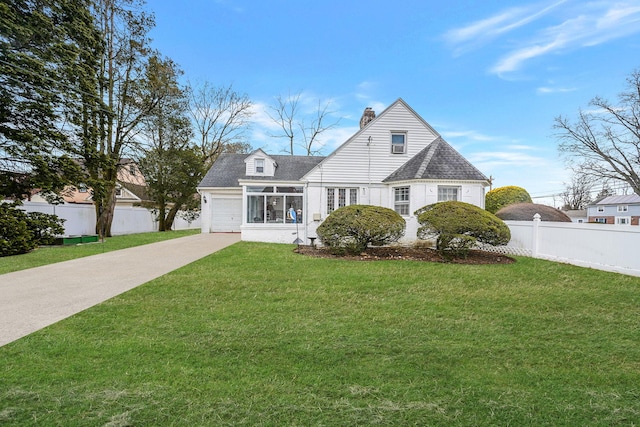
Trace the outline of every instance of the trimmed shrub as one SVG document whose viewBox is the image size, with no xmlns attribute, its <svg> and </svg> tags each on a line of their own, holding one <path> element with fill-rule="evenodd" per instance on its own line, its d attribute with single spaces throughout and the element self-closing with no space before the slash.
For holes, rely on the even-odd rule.
<svg viewBox="0 0 640 427">
<path fill-rule="evenodd" d="M 528 192 L 523 188 L 515 186 L 506 186 L 494 189 L 488 192 L 485 197 L 485 209 L 493 214 L 502 208 L 509 205 L 517 203 L 532 203 L 532 200 Z"/>
<path fill-rule="evenodd" d="M 26 253 L 35 248 L 36 244 L 28 227 L 28 217 L 25 212 L 17 208 L 18 204 L 14 203 L 6 203 L 0 202 L 0 257 L 8 256 Z"/>
<path fill-rule="evenodd" d="M 65 219 L 61 219 L 55 215 L 38 212 L 32 212 L 27 214 L 27 225 L 36 246 L 45 245 L 50 245 L 54 244 L 56 236 L 64 234 L 65 230 L 64 225 Z"/>
<path fill-rule="evenodd" d="M 489 244 L 494 246 L 507 244 L 510 239 L 510 231 L 504 222 L 491 213 L 484 210 L 474 205 L 456 201 L 447 201 L 426 206 L 417 210 L 415 214 L 420 225 L 417 236 L 421 239 L 436 238 L 436 249 L 442 254 L 465 255 L 477 242 Z"/>
<path fill-rule="evenodd" d="M 361 254 L 369 245 L 376 246 L 381 246 L 395 242 L 404 235 L 405 227 L 405 220 L 394 210 L 378 206 L 362 205 L 349 205 L 332 212 L 317 229 L 317 234 L 322 244 L 330 248 L 331 252 L 335 254 Z"/>
</svg>

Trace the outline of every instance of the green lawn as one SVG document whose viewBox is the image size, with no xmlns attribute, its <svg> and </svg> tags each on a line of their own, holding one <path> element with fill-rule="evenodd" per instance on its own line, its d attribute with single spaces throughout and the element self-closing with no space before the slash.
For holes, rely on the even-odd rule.
<svg viewBox="0 0 640 427">
<path fill-rule="evenodd" d="M 527 258 L 510 265 L 469 266 L 400 261 L 362 262 L 309 258 L 292 253 L 292 246 L 241 242 L 43 330 L 0 348 L 0 425 L 217 426 L 223 425 L 304 426 L 436 425 L 447 426 L 628 426 L 640 424 L 640 278 L 631 277 Z"/>
<path fill-rule="evenodd" d="M 161 241 L 199 233 L 200 229 L 194 229 L 190 230 L 184 230 L 164 232 L 152 232 L 110 237 L 96 243 L 82 244 L 66 246 L 54 246 L 38 248 L 29 253 L 20 255 L 5 257 L 0 257 L 0 274 L 21 270 L 102 253 Z"/>
</svg>

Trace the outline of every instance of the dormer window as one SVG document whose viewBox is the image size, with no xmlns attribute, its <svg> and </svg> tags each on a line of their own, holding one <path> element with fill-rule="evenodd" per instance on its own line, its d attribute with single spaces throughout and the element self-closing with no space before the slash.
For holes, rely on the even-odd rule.
<svg viewBox="0 0 640 427">
<path fill-rule="evenodd" d="M 391 154 L 406 154 L 406 133 L 392 133 L 391 138 Z"/>
<path fill-rule="evenodd" d="M 263 159 L 255 159 L 255 172 L 258 174 L 263 174 L 264 172 L 265 160 Z"/>
</svg>

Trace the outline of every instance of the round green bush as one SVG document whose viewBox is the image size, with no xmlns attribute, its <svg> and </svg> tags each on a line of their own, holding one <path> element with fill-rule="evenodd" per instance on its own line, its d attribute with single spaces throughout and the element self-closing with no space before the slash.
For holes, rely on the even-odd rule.
<svg viewBox="0 0 640 427">
<path fill-rule="evenodd" d="M 61 219 L 56 215 L 49 214 L 38 212 L 32 212 L 27 214 L 27 225 L 32 235 L 35 245 L 53 245 L 57 236 L 64 234 L 65 230 L 63 223 L 67 220 Z"/>
<path fill-rule="evenodd" d="M 362 205 L 349 205 L 332 212 L 317 229 L 317 234 L 322 244 L 330 248 L 331 252 L 335 254 L 358 254 L 364 252 L 369 245 L 376 246 L 382 246 L 399 240 L 404 234 L 406 224 L 404 219 L 394 210 L 378 206 Z"/>
<path fill-rule="evenodd" d="M 28 217 L 25 212 L 17 208 L 17 204 L 0 202 L 0 257 L 8 256 L 26 253 L 35 248 L 36 244 L 28 227 Z"/>
<path fill-rule="evenodd" d="M 450 253 L 463 255 L 478 242 L 489 244 L 494 246 L 507 244 L 510 239 L 510 231 L 504 222 L 491 213 L 471 204 L 455 201 L 447 201 L 426 206 L 417 210 L 415 214 L 420 225 L 417 236 L 421 239 L 436 238 L 436 249 L 442 253 Z"/>
<path fill-rule="evenodd" d="M 532 200 L 528 192 L 523 188 L 516 186 L 504 186 L 492 190 L 487 193 L 485 197 L 485 209 L 494 214 L 503 207 L 517 203 L 532 203 Z"/>
</svg>

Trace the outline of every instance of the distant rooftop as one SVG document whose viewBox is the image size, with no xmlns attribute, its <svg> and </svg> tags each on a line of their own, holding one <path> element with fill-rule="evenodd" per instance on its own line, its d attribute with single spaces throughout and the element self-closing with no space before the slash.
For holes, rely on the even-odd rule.
<svg viewBox="0 0 640 427">
<path fill-rule="evenodd" d="M 631 204 L 640 204 L 640 197 L 636 194 L 629 195 L 622 195 L 608 196 L 594 204 L 596 205 L 608 205 Z"/>
</svg>

